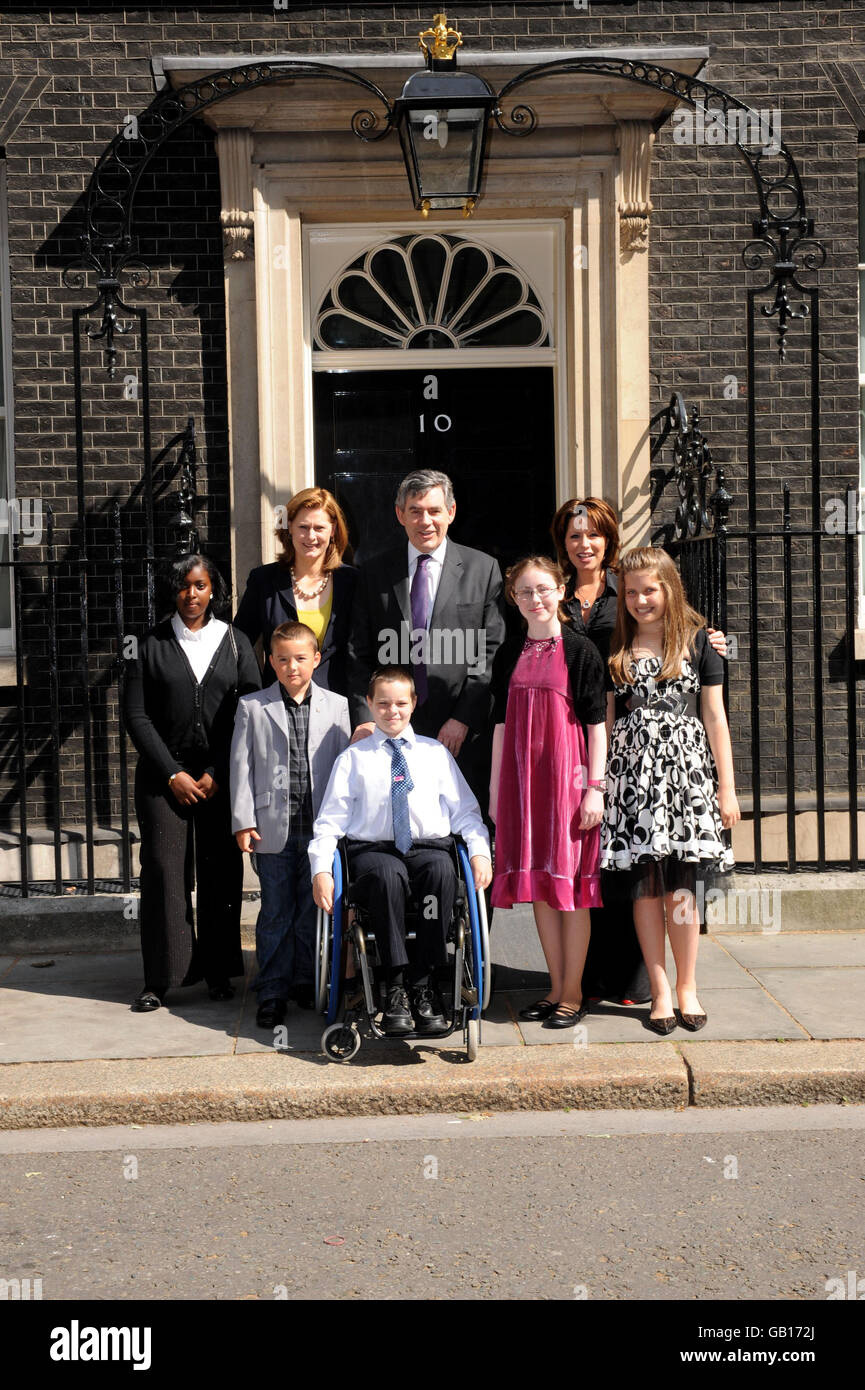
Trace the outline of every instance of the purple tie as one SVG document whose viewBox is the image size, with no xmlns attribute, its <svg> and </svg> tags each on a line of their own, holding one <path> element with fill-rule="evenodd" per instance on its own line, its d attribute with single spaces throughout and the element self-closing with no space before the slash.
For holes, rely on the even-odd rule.
<svg viewBox="0 0 865 1390">
<path fill-rule="evenodd" d="M 430 595 L 426 568 L 429 562 L 429 556 L 423 553 L 418 559 L 411 587 L 411 620 L 413 632 L 428 629 L 431 613 Z M 413 665 L 413 672 L 418 700 L 420 706 L 426 701 L 428 694 L 426 663 L 418 662 Z"/>
</svg>

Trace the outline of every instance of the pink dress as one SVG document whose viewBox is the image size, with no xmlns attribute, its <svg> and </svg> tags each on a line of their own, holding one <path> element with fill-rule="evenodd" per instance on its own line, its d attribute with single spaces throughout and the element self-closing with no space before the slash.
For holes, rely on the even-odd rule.
<svg viewBox="0 0 865 1390">
<path fill-rule="evenodd" d="M 575 715 L 562 642 L 558 640 L 553 648 L 529 645 L 522 653 L 510 679 L 498 799 L 494 879 L 491 899 L 493 907 L 510 907 L 516 903 L 543 901 L 555 909 L 567 911 L 601 905 L 599 858 L 600 826 L 583 832 L 579 828 L 580 804 L 586 789 L 586 745 L 582 727 Z"/>
</svg>

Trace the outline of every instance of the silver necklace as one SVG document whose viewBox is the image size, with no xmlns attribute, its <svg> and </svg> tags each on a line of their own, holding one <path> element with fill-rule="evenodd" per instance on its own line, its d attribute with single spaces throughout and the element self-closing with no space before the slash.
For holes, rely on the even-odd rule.
<svg viewBox="0 0 865 1390">
<path fill-rule="evenodd" d="M 575 595 L 579 600 L 583 611 L 590 609 L 592 606 L 592 601 L 589 599 L 584 599 L 580 597 L 579 588 L 583 586 L 575 586 Z M 599 577 L 599 582 L 602 582 L 602 573 Z"/>
</svg>

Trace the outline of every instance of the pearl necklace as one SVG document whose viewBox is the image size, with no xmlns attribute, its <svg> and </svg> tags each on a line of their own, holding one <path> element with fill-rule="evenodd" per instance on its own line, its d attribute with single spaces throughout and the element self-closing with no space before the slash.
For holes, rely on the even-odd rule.
<svg viewBox="0 0 865 1390">
<path fill-rule="evenodd" d="M 293 592 L 297 597 L 302 599 L 311 600 L 321 595 L 324 591 L 330 581 L 330 573 L 326 574 L 322 581 L 311 592 L 305 591 L 297 581 L 295 575 L 295 571 L 291 567 L 290 572 L 292 583 Z"/>
</svg>

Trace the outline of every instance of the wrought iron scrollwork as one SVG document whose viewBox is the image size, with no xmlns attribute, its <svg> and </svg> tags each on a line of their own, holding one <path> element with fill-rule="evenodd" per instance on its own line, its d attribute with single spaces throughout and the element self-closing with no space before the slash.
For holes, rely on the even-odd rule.
<svg viewBox="0 0 865 1390">
<path fill-rule="evenodd" d="M 382 115 L 366 107 L 354 113 L 350 123 L 354 133 L 367 142 L 383 138 L 393 128 L 393 108 L 381 88 L 362 75 L 328 64 L 309 61 L 277 60 L 264 63 L 253 63 L 199 79 L 177 90 L 165 90 L 138 116 L 129 117 L 98 161 L 86 193 L 80 255 L 64 270 L 63 281 L 72 290 L 86 287 L 88 270 L 96 273 L 97 299 L 87 309 L 101 315 L 100 327 L 88 336 L 103 341 L 109 378 L 115 375 L 117 352 L 115 339 L 125 331 L 117 311 L 130 309 L 120 299 L 120 274 L 126 271 L 131 284 L 141 289 L 150 283 L 151 272 L 136 256 L 131 228 L 135 198 L 144 172 L 155 155 L 175 131 L 210 107 L 242 91 L 313 77 L 358 85 L 381 103 Z"/>
<path fill-rule="evenodd" d="M 395 126 L 394 106 L 379 87 L 361 74 L 329 64 L 306 60 L 278 59 L 238 67 L 202 78 L 176 90 L 165 90 L 139 117 L 130 117 L 100 158 L 87 189 L 82 254 L 77 270 L 91 268 L 97 271 L 102 323 L 95 336 L 104 340 L 109 371 L 116 360 L 115 337 L 119 333 L 117 271 L 133 259 L 132 216 L 136 193 L 145 169 L 166 140 L 182 125 L 237 93 L 271 85 L 316 78 L 359 85 L 380 104 L 381 116 L 368 106 L 356 111 L 351 119 L 352 132 L 367 142 L 383 139 Z M 789 320 L 805 316 L 807 306 L 791 304 L 790 287 L 803 290 L 795 275 L 799 269 L 815 269 L 825 261 L 825 248 L 813 239 L 813 225 L 806 212 L 803 189 L 795 158 L 782 141 L 768 154 L 760 115 L 734 96 L 701 79 L 652 63 L 626 58 L 582 56 L 533 65 L 509 80 L 498 94 L 493 116 L 500 131 L 517 138 L 531 134 L 537 127 L 537 113 L 523 101 L 510 105 L 512 94 L 527 83 L 566 74 L 591 73 L 650 87 L 726 121 L 735 112 L 747 138 L 732 140 L 750 170 L 759 201 L 753 240 L 744 253 L 748 269 L 760 268 L 764 255 L 772 255 L 771 278 L 762 290 L 776 289 L 773 304 L 762 308 L 766 318 L 776 318 L 780 356 L 783 361 Z"/>
<path fill-rule="evenodd" d="M 170 522 L 177 532 L 175 549 L 178 556 L 198 551 L 200 544 L 199 534 L 195 524 L 195 512 L 197 503 L 196 486 L 197 459 L 194 418 L 189 416 L 186 428 L 181 437 L 181 447 L 176 466 L 179 476 L 177 493 L 178 509 Z"/>
<path fill-rule="evenodd" d="M 816 270 L 826 262 L 826 248 L 813 238 L 813 221 L 808 217 L 798 166 L 789 148 L 779 140 L 774 151 L 767 142 L 763 116 L 741 100 L 704 80 L 657 65 L 623 58 L 583 56 L 536 65 L 513 77 L 498 93 L 498 109 L 493 113 L 499 130 L 511 136 L 524 136 L 537 127 L 536 113 L 524 103 L 505 112 L 506 101 L 515 90 L 526 83 L 558 75 L 589 72 L 633 82 L 668 93 L 695 109 L 701 108 L 711 120 L 719 119 L 730 129 L 742 131 L 746 138 L 730 141 L 747 164 L 759 199 L 759 214 L 753 224 L 754 240 L 743 250 L 744 263 L 749 270 L 761 269 L 765 257 L 771 254 L 770 279 L 757 292 L 774 292 L 773 304 L 761 306 L 763 316 L 777 319 L 779 361 L 785 361 L 788 321 L 807 317 L 808 307 L 804 302 L 792 304 L 789 291 L 791 286 L 803 293 L 805 289 L 795 277 L 799 270 Z"/>
<path fill-rule="evenodd" d="M 86 330 L 90 340 L 104 340 L 104 350 L 108 377 L 113 380 L 116 372 L 117 349 L 115 345 L 115 336 L 121 336 L 130 332 L 118 311 L 133 312 L 121 297 L 124 276 L 130 286 L 141 289 L 149 286 L 152 278 L 150 269 L 133 253 L 128 238 L 122 248 L 109 241 L 96 249 L 91 235 L 87 234 L 82 239 L 83 246 L 79 257 L 62 271 L 62 279 L 67 288 L 75 290 L 85 288 L 88 269 L 96 272 L 96 299 L 82 310 L 82 315 L 100 315 L 100 326 Z"/>
<path fill-rule="evenodd" d="M 650 449 L 652 460 L 672 435 L 674 461 L 671 469 L 653 469 L 653 510 L 669 482 L 674 482 L 679 500 L 671 526 L 670 542 L 690 539 L 726 527 L 731 499 L 726 490 L 723 469 L 714 469 L 710 448 L 701 430 L 698 407 L 694 405 L 689 412 L 681 392 L 673 392 L 666 410 L 654 418 L 663 420 L 663 428 Z M 709 492 L 714 477 L 715 489 Z"/>
<path fill-rule="evenodd" d="M 781 225 L 773 236 L 759 224 L 755 224 L 755 230 L 763 233 L 743 248 L 742 259 L 749 270 L 761 270 L 769 255 L 774 258 L 770 268 L 770 278 L 759 290 L 769 292 L 774 288 L 773 303 L 761 305 L 761 315 L 778 319 L 779 361 L 786 361 L 786 338 L 789 320 L 805 319 L 809 313 L 809 305 L 802 300 L 793 304 L 790 294 L 791 287 L 801 293 L 807 292 L 797 277 L 799 272 L 819 269 L 826 261 L 825 247 L 810 235 L 797 235 L 791 239 L 789 229 Z M 808 223 L 808 232 L 812 231 L 812 224 Z"/>
</svg>

